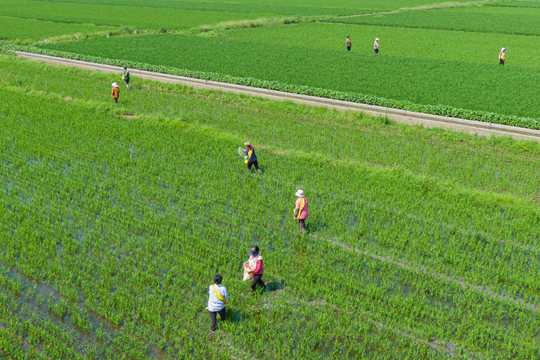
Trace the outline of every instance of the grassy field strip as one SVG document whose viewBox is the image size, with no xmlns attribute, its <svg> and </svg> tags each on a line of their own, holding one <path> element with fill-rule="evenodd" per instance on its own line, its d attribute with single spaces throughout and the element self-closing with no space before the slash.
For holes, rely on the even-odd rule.
<svg viewBox="0 0 540 360">
<path fill-rule="evenodd" d="M 344 0 L 337 3 L 326 0 L 315 0 L 308 2 L 304 0 L 294 0 L 288 1 L 276 0 L 271 3 L 263 1 L 256 1 L 240 0 L 230 1 L 216 0 L 212 1 L 158 0 L 152 1 L 151 5 L 143 0 L 117 0 L 114 5 L 138 8 L 163 8 L 173 10 L 212 10 L 224 12 L 266 12 L 276 14 L 292 15 L 297 14 L 320 15 L 340 15 L 372 11 L 388 11 L 406 7 L 427 5 L 430 6 L 438 0 L 364 0 L 358 1 Z M 75 8 L 90 4 L 101 5 L 110 5 L 110 1 L 104 0 L 44 0 L 53 3 L 63 2 L 71 5 Z"/>
<path fill-rule="evenodd" d="M 374 105 L 370 105 L 299 94 L 289 93 L 281 91 L 257 88 L 227 83 L 152 72 L 141 70 L 132 69 L 131 74 L 146 79 L 163 82 L 178 83 L 196 88 L 200 88 L 225 91 L 257 96 L 277 100 L 288 100 L 298 103 L 316 106 L 323 106 L 340 110 L 357 110 L 373 116 L 384 116 L 397 121 L 410 124 L 419 124 L 429 127 L 434 127 L 455 130 L 470 134 L 475 134 L 485 136 L 497 135 L 502 136 L 509 136 L 515 139 L 540 142 L 540 130 L 536 130 L 504 125 L 488 123 L 478 121 L 454 118 L 383 107 Z M 16 51 L 17 56 L 37 61 L 43 61 L 111 73 L 117 73 L 122 71 L 122 67 L 103 64 L 91 63 L 78 60 L 68 59 L 39 54 L 34 54 L 20 51 Z"/>
<path fill-rule="evenodd" d="M 371 13 L 357 14 L 341 16 L 337 16 L 334 18 L 351 18 L 363 16 L 383 15 L 399 13 L 407 11 L 416 11 L 436 9 L 443 9 L 448 8 L 463 7 L 476 6 L 485 4 L 490 3 L 498 3 L 504 0 L 477 0 L 479 1 L 461 2 L 450 2 L 436 3 L 428 5 L 423 5 L 415 7 L 403 8 L 397 10 L 382 12 L 375 12 Z"/>
<path fill-rule="evenodd" d="M 4 16 L 0 16 L 0 43 L 3 42 L 23 44 L 29 44 L 46 39 L 49 41 L 71 40 L 76 38 L 76 35 L 82 39 L 87 34 L 93 34 L 97 33 L 104 36 L 108 32 L 118 32 L 119 28 L 115 26 L 98 26 L 90 24 L 84 24 L 62 23 L 51 21 L 30 19 Z"/>
<path fill-rule="evenodd" d="M 332 245 L 345 250 L 353 250 L 357 253 L 371 258 L 380 261 L 395 265 L 404 269 L 415 272 L 419 272 L 449 282 L 476 293 L 505 302 L 510 302 L 521 307 L 537 312 L 539 311 L 539 307 L 533 303 L 526 302 L 522 299 L 516 298 L 511 298 L 506 295 L 498 293 L 486 286 L 483 286 L 471 284 L 460 279 L 457 279 L 442 273 L 433 272 L 422 265 L 412 265 L 405 262 L 396 260 L 386 256 L 382 256 L 375 253 L 371 253 L 360 249 L 356 249 L 351 246 L 335 240 L 325 239 Z"/>
<path fill-rule="evenodd" d="M 175 8 L 160 8 L 145 6 L 136 7 L 127 5 L 123 6 L 109 3 L 96 4 L 92 3 L 81 3 L 46 1 L 24 1 L 0 0 L 0 6 L 2 10 L 2 15 L 29 19 L 55 21 L 66 23 L 92 24 L 99 25 L 129 27 L 133 30 L 154 29 L 162 29 L 166 30 L 198 26 L 202 24 L 211 24 L 229 20 L 252 19 L 266 17 L 279 16 L 274 14 L 262 12 L 248 12 L 218 11 L 210 9 L 203 10 Z"/>
<path fill-rule="evenodd" d="M 492 41 L 489 34 L 493 34 L 501 42 L 505 44 L 508 48 L 513 50 L 512 57 L 517 59 L 523 55 L 516 53 L 517 49 L 526 49 L 530 51 L 529 46 L 522 42 L 515 43 L 508 39 L 508 35 L 524 36 L 534 38 L 540 37 L 540 27 L 538 21 L 540 13 L 539 8 L 515 8 L 491 6 L 476 6 L 472 7 L 457 7 L 441 9 L 418 11 L 397 12 L 372 16 L 362 16 L 343 18 L 334 18 L 318 19 L 325 22 L 354 25 L 375 25 L 384 27 L 405 29 L 444 30 L 455 32 L 472 33 L 486 36 L 485 41 Z M 388 35 L 381 34 L 384 38 L 388 39 Z M 493 51 L 498 50 L 494 47 Z"/>
</svg>

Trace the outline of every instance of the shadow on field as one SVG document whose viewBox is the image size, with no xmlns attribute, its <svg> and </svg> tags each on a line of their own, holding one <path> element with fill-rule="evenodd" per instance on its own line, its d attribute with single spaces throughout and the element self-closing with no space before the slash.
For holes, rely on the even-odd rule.
<svg viewBox="0 0 540 360">
<path fill-rule="evenodd" d="M 281 281 L 275 280 L 266 283 L 266 290 L 265 288 L 264 292 L 272 292 L 283 289 L 286 285 L 286 283 L 285 281 Z"/>
</svg>

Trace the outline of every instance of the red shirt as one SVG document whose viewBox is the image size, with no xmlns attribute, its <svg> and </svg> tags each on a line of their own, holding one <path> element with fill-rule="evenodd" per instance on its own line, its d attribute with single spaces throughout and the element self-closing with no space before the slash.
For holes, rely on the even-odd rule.
<svg viewBox="0 0 540 360">
<path fill-rule="evenodd" d="M 255 275 L 263 275 L 263 260 L 259 260 L 258 262 L 257 260 L 257 264 L 255 269 L 254 272 Z"/>
</svg>

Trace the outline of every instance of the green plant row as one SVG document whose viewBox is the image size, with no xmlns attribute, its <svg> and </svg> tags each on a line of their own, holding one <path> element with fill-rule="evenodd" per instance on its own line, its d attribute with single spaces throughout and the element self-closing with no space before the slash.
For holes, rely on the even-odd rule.
<svg viewBox="0 0 540 360">
<path fill-rule="evenodd" d="M 491 112 L 465 109 L 442 105 L 423 105 L 404 100 L 396 100 L 375 96 L 365 95 L 353 92 L 346 92 L 320 88 L 282 83 L 275 81 L 262 80 L 250 77 L 237 77 L 224 74 L 183 69 L 168 66 L 156 65 L 126 60 L 113 59 L 40 48 L 32 46 L 10 45 L 4 45 L 4 49 L 22 51 L 110 65 L 119 66 L 126 66 L 136 69 L 222 82 L 301 94 L 379 106 L 444 116 L 474 120 L 533 129 L 540 129 L 540 119 L 530 118 L 499 114 Z"/>
</svg>

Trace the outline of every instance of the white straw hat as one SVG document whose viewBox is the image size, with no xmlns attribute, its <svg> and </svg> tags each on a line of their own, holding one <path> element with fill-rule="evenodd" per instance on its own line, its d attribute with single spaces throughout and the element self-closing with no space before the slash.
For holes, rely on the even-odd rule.
<svg viewBox="0 0 540 360">
<path fill-rule="evenodd" d="M 376 38 L 375 41 L 379 41 L 379 38 Z"/>
<path fill-rule="evenodd" d="M 251 143 L 249 142 L 245 142 L 244 145 L 250 147 L 251 145 Z"/>
<path fill-rule="evenodd" d="M 304 193 L 303 190 L 299 189 L 295 194 L 298 198 L 299 196 L 299 198 L 304 197 Z"/>
<path fill-rule="evenodd" d="M 115 81 L 113 84 L 112 82 L 112 87 L 118 87 L 118 85 Z"/>
</svg>

